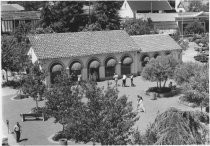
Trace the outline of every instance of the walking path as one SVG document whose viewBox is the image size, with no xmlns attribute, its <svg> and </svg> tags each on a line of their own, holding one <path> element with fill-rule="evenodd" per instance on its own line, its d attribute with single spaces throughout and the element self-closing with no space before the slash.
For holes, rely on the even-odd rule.
<svg viewBox="0 0 210 146">
<path fill-rule="evenodd" d="M 20 113 L 26 113 L 30 112 L 31 108 L 35 107 L 35 101 L 30 98 L 22 100 L 10 100 L 15 95 L 17 91 L 9 88 L 2 88 L 2 103 L 3 113 L 2 111 L 3 117 L 3 124 L 6 120 L 10 120 L 10 129 L 12 130 L 16 122 L 19 122 L 22 127 L 22 131 L 21 138 L 23 141 L 18 144 L 21 145 L 56 145 L 58 144 L 51 141 L 49 141 L 49 137 L 62 129 L 62 125 L 53 123 L 53 119 L 52 118 L 44 122 L 42 121 L 30 121 L 22 122 L 21 120 Z M 145 92 L 149 87 L 156 86 L 156 83 L 152 83 L 144 80 L 139 76 L 134 79 L 134 83 L 137 87 L 118 87 L 120 96 L 124 94 L 128 96 L 129 101 L 132 101 L 134 109 L 135 110 L 137 106 L 137 95 L 141 95 L 144 101 L 144 105 L 146 109 L 146 113 L 140 113 L 140 119 L 136 122 L 135 126 L 138 127 L 141 132 L 144 132 L 149 124 L 153 122 L 158 112 L 161 113 L 167 109 L 172 106 L 178 108 L 182 110 L 196 110 L 178 103 L 178 96 L 173 97 L 169 98 L 162 98 L 155 100 L 151 100 L 149 96 L 145 95 Z M 3 134 L 9 138 L 9 145 L 15 145 L 17 144 L 14 139 L 14 135 L 7 133 L 6 127 L 4 124 L 3 130 Z M 106 87 L 108 81 L 98 82 L 98 86 L 102 87 L 102 86 Z M 45 102 L 41 101 L 43 102 L 39 102 L 39 106 L 43 106 Z M 131 86 L 130 85 L 130 79 L 127 79 L 127 85 Z M 114 82 L 115 81 L 111 80 L 112 84 L 111 86 L 114 86 Z M 68 144 L 77 144 L 72 142 L 68 142 Z M 123 80 L 119 80 L 119 84 L 121 84 Z"/>
</svg>

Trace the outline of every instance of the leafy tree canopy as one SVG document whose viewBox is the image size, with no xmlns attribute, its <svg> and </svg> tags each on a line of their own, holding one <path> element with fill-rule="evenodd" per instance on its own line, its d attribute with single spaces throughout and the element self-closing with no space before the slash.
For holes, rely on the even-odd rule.
<svg viewBox="0 0 210 146">
<path fill-rule="evenodd" d="M 145 66 L 142 73 L 142 77 L 147 80 L 154 82 L 154 81 L 160 84 L 159 85 L 158 87 L 162 88 L 161 83 L 163 80 L 164 82 L 163 88 L 164 86 L 165 88 L 165 84 L 168 79 L 173 77 L 175 68 L 178 63 L 178 61 L 171 55 L 170 55 L 162 57 L 158 56 L 156 59 L 152 58 L 149 63 Z"/>
<path fill-rule="evenodd" d="M 187 34 L 200 34 L 204 32 L 204 27 L 200 22 L 196 21 L 195 21 L 191 23 L 190 23 L 186 26 L 185 31 L 184 33 Z"/>
<path fill-rule="evenodd" d="M 83 2 L 75 1 L 58 1 L 54 2 L 47 2 L 41 11 L 41 22 L 40 22 L 43 28 L 50 27 L 56 32 L 76 32 L 82 30 L 85 25 L 87 22 L 87 16 L 83 14 Z"/>
<path fill-rule="evenodd" d="M 205 12 L 209 12 L 209 2 L 206 4 L 204 4 L 200 1 L 196 1 L 198 0 L 194 1 L 190 1 L 189 7 L 188 8 L 190 12 L 199 12 L 204 11 Z"/>
<path fill-rule="evenodd" d="M 155 33 L 154 26 L 152 21 L 150 18 L 146 20 L 139 19 L 135 20 L 131 19 L 133 20 L 129 19 L 131 20 L 124 20 L 126 21 L 122 23 L 122 26 L 129 35 L 139 35 L 150 34 Z"/>
<path fill-rule="evenodd" d="M 85 26 L 84 31 L 107 30 L 116 30 L 120 29 L 120 18 L 118 12 L 120 9 L 122 5 L 122 1 L 96 1 L 98 2 L 93 2 L 93 13 L 91 16 L 91 23 Z"/>
</svg>

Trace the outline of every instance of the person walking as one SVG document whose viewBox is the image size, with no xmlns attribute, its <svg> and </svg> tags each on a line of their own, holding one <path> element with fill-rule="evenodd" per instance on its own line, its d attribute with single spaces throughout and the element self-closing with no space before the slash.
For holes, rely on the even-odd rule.
<svg viewBox="0 0 210 146">
<path fill-rule="evenodd" d="M 20 142 L 21 128 L 20 124 L 19 123 L 18 121 L 14 127 L 14 130 L 16 138 L 16 142 Z"/>
<path fill-rule="evenodd" d="M 133 80 L 133 75 L 132 73 L 130 77 L 131 81 L 131 86 L 134 87 Z"/>
<path fill-rule="evenodd" d="M 115 81 L 115 85 L 117 88 L 118 84 L 118 76 L 115 72 L 113 77 Z"/>
<path fill-rule="evenodd" d="M 141 96 L 137 95 L 138 98 L 137 103 L 138 101 L 137 110 L 143 112 L 141 111 L 145 112 L 146 112 L 146 111 L 143 104 L 143 98 Z"/>
<path fill-rule="evenodd" d="M 126 85 L 126 78 L 127 78 L 125 74 L 123 76 L 122 82 L 122 86 L 125 87 Z"/>
<path fill-rule="evenodd" d="M 81 79 L 82 77 L 80 73 L 78 76 L 78 85 L 80 85 Z"/>
</svg>

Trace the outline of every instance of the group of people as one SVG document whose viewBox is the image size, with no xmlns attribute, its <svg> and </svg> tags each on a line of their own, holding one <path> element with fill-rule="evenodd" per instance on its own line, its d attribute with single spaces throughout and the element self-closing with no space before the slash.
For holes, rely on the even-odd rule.
<svg viewBox="0 0 210 146">
<path fill-rule="evenodd" d="M 122 87 L 126 87 L 126 81 L 127 77 L 124 73 L 122 80 Z M 116 87 L 118 86 L 118 79 L 119 77 L 115 72 L 113 78 L 114 78 Z M 135 86 L 133 82 L 133 79 L 134 77 L 132 73 L 130 77 L 131 81 L 131 86 L 134 87 Z"/>
</svg>

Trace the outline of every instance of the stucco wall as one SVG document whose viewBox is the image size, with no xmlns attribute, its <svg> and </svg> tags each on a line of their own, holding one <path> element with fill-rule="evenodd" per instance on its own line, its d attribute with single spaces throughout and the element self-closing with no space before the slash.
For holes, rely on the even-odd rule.
<svg viewBox="0 0 210 146">
<path fill-rule="evenodd" d="M 161 56 L 163 56 L 167 54 L 168 53 L 172 54 L 175 58 L 181 61 L 182 59 L 181 50 L 174 50 L 173 51 L 169 51 L 149 52 L 137 52 L 139 51 L 133 52 L 122 53 L 108 54 L 104 54 L 88 56 L 64 58 L 56 59 L 50 59 L 40 60 L 41 64 L 42 64 L 42 68 L 48 72 L 48 75 L 46 79 L 46 83 L 49 84 L 50 84 L 50 69 L 52 65 L 56 63 L 60 63 L 64 68 L 66 71 L 68 75 L 69 73 L 69 68 L 72 62 L 77 61 L 79 61 L 82 65 L 82 72 L 81 72 L 83 81 L 88 79 L 88 63 L 92 60 L 94 59 L 99 61 L 100 65 L 99 70 L 99 76 L 101 80 L 107 79 L 105 77 L 105 61 L 109 58 L 111 57 L 115 59 L 117 63 L 115 67 L 115 73 L 118 73 L 116 74 L 121 75 L 121 61 L 124 56 L 129 56 L 131 57 L 133 61 L 131 65 L 131 73 L 134 74 L 139 74 L 141 73 L 143 69 L 142 64 L 142 58 L 145 55 L 149 56 L 150 59 L 154 57 L 157 54 Z"/>
</svg>

